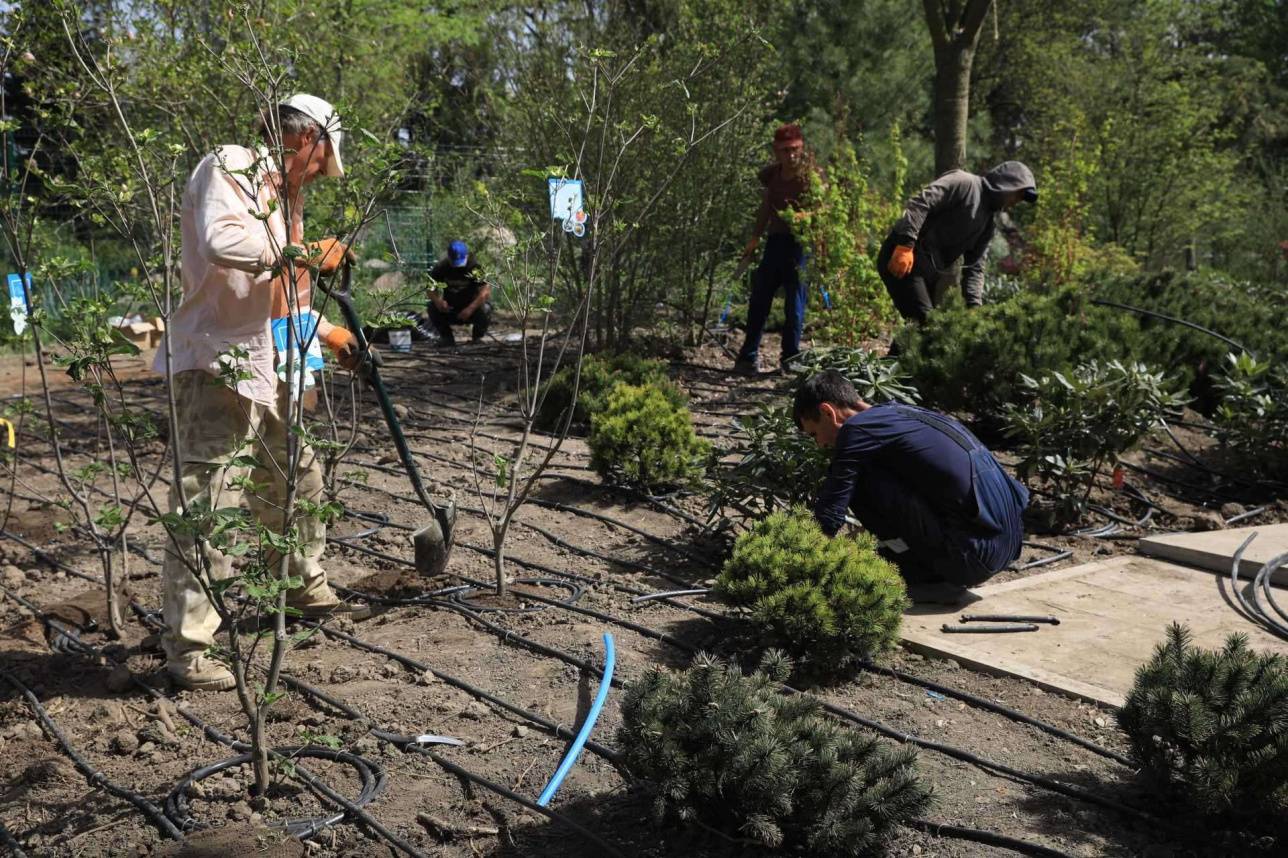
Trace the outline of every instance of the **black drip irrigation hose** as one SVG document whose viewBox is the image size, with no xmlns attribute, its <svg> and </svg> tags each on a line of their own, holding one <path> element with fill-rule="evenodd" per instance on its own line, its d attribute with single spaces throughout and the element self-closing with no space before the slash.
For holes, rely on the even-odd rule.
<svg viewBox="0 0 1288 858">
<path fill-rule="evenodd" d="M 1095 305 L 1109 307 L 1151 317 L 1181 325 L 1206 334 L 1222 341 L 1234 348 L 1246 353 L 1255 359 L 1255 353 L 1236 341 L 1211 329 L 1184 319 L 1151 310 L 1104 299 L 1092 299 L 1091 303 Z"/>
<path fill-rule="evenodd" d="M 301 758 L 326 759 L 346 764 L 357 772 L 361 785 L 360 795 L 349 803 L 356 808 L 363 808 L 375 800 L 384 789 L 387 779 L 384 768 L 359 756 L 328 748 L 313 746 L 293 746 L 275 749 L 268 752 L 275 757 L 291 761 Z M 249 752 L 194 769 L 184 776 L 174 787 L 165 800 L 165 814 L 176 826 L 185 831 L 196 829 L 200 825 L 191 814 L 187 794 L 193 784 L 230 769 L 250 764 L 253 758 Z M 273 827 L 281 827 L 291 836 L 301 839 L 308 838 L 342 821 L 347 816 L 347 810 L 324 816 L 284 820 Z"/>
<path fill-rule="evenodd" d="M 905 823 L 908 827 L 926 832 L 938 837 L 950 837 L 1002 848 L 1037 858 L 1073 858 L 1069 854 L 1058 850 L 986 830 L 975 829 L 918 819 L 914 819 Z"/>
<path fill-rule="evenodd" d="M 1016 571 L 1022 571 L 1047 565 L 1067 559 L 1073 555 L 1073 551 L 1030 541 L 1024 541 L 1022 545 L 1051 552 L 1051 554 L 1013 567 Z"/>
<path fill-rule="evenodd" d="M 889 676 L 903 682 L 919 686 L 970 704 L 975 707 L 996 713 L 1014 721 L 1026 724 L 1050 735 L 1075 744 L 1084 749 L 1133 769 L 1137 766 L 1130 758 L 1056 726 L 1032 717 L 1000 703 L 902 671 L 863 660 L 858 663 L 865 671 Z"/>
<path fill-rule="evenodd" d="M 182 833 L 165 815 L 159 808 L 141 794 L 115 784 L 85 760 L 56 725 L 33 692 L 7 670 L 0 668 L 0 679 L 4 679 L 18 693 L 24 697 L 44 729 L 55 741 L 92 786 L 102 789 L 111 795 L 127 802 L 145 815 L 154 826 L 166 837 L 177 840 L 182 839 Z"/>
</svg>

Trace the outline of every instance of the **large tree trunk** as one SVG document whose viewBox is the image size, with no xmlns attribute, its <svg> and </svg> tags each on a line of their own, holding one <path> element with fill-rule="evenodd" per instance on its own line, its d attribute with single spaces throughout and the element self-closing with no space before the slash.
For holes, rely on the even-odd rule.
<svg viewBox="0 0 1288 858">
<path fill-rule="evenodd" d="M 951 44 L 935 51 L 936 68 L 934 100 L 934 122 L 935 132 L 934 149 L 936 174 L 940 175 L 950 170 L 965 168 L 966 162 L 966 147 L 969 112 L 970 78 L 974 49 Z"/>
<path fill-rule="evenodd" d="M 935 144 L 935 164 L 937 175 L 966 165 L 966 143 L 969 112 L 970 78 L 974 54 L 983 22 L 993 0 L 922 0 L 933 46 L 936 71 L 934 98 Z"/>
</svg>

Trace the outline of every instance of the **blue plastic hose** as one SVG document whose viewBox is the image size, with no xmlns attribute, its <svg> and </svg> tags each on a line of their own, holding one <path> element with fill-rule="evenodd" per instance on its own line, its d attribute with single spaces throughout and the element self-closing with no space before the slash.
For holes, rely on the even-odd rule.
<svg viewBox="0 0 1288 858">
<path fill-rule="evenodd" d="M 602 678 L 594 700 L 580 729 L 557 769 L 537 800 L 538 805 L 544 807 L 552 800 L 559 787 L 577 760 L 594 727 L 610 688 L 615 664 L 615 655 L 614 640 L 611 633 L 604 633 L 605 658 Z"/>
</svg>

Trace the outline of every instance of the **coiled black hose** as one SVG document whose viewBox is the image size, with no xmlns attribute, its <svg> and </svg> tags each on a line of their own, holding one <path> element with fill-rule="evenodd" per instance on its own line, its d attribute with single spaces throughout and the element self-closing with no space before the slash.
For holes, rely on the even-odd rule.
<svg viewBox="0 0 1288 858">
<path fill-rule="evenodd" d="M 310 758 L 325 759 L 346 764 L 356 771 L 361 783 L 359 795 L 349 803 L 356 808 L 362 808 L 374 801 L 384 789 L 387 780 L 384 768 L 357 755 L 328 748 L 311 746 L 291 746 L 271 750 L 269 754 L 286 759 Z M 164 809 L 166 816 L 181 830 L 191 830 L 199 826 L 191 814 L 187 793 L 193 784 L 227 770 L 249 764 L 253 759 L 250 753 L 243 754 L 194 769 L 178 781 L 165 800 Z M 286 820 L 279 824 L 289 834 L 300 839 L 310 837 L 344 819 L 347 812 L 342 812 L 325 816 Z"/>
<path fill-rule="evenodd" d="M 126 801 L 143 813 L 164 836 L 177 840 L 182 838 L 182 833 L 154 804 L 141 794 L 115 784 L 109 780 L 107 776 L 87 762 L 79 753 L 50 717 L 34 693 L 24 684 L 4 668 L 0 668 L 0 677 L 24 697 L 44 729 L 55 741 L 92 786 L 102 789 L 115 797 Z"/>
</svg>

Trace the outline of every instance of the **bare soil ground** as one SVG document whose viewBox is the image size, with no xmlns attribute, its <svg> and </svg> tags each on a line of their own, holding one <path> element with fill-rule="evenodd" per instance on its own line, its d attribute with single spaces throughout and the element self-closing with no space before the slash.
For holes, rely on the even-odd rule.
<svg viewBox="0 0 1288 858">
<path fill-rule="evenodd" d="M 435 748 L 443 759 L 533 799 L 557 765 L 567 743 L 539 725 L 459 687 L 457 679 L 558 725 L 575 729 L 594 694 L 597 678 L 560 659 L 532 651 L 449 609 L 392 606 L 365 623 L 328 626 L 404 657 L 403 662 L 327 634 L 312 636 L 288 657 L 287 672 L 361 713 L 362 720 L 298 691 L 279 703 L 269 727 L 271 742 L 284 748 L 327 735 L 385 771 L 386 785 L 366 811 L 383 827 L 426 856 L 601 856 L 606 850 L 567 828 L 373 735 L 370 730 L 455 736 L 464 746 Z M 99 561 L 48 500 L 58 495 L 42 421 L 28 417 L 21 438 L 16 482 L 4 481 L 0 666 L 34 691 L 49 717 L 90 767 L 160 807 L 187 772 L 235 755 L 184 718 L 184 712 L 240 740 L 248 734 L 233 694 L 176 693 L 167 685 L 149 628 L 134 620 L 120 642 L 105 638 Z M 936 792 L 930 820 L 998 832 L 1075 856 L 1284 855 L 1272 832 L 1204 831 L 1126 767 L 1021 723 L 884 675 L 863 673 L 812 691 L 825 700 L 909 734 L 947 744 L 1096 794 L 1111 807 L 1081 801 L 933 751 L 922 751 L 919 767 Z M 567 581 L 570 572 L 584 588 L 575 604 L 674 637 L 683 647 L 562 607 L 486 616 L 501 628 L 598 665 L 605 630 L 617 638 L 618 675 L 628 683 L 651 665 L 684 666 L 695 647 L 751 661 L 738 620 L 715 599 L 688 600 L 723 616 L 704 617 L 677 603 L 634 604 L 622 587 L 651 592 L 678 586 L 659 572 L 700 586 L 716 575 L 721 547 L 676 513 L 600 484 L 576 438 L 561 452 L 507 545 L 511 561 L 541 564 L 553 571 L 516 568 L 515 574 Z M 146 814 L 88 782 L 37 719 L 29 702 L 0 680 L 0 824 L 33 856 L 121 856 L 174 854 Z M 385 373 L 434 494 L 454 490 L 464 507 L 476 507 L 467 444 L 482 379 L 484 461 L 517 436 L 507 403 L 519 346 L 499 342 L 388 356 Z M 420 580 L 410 568 L 409 531 L 425 518 L 398 466 L 372 398 L 363 398 L 360 441 L 340 471 L 367 481 L 342 483 L 340 496 L 351 511 L 387 516 L 391 524 L 363 538 L 330 545 L 325 560 L 332 581 L 367 593 L 407 595 L 450 582 Z M 1224 519 L 1266 505 L 1248 524 L 1285 519 L 1284 508 L 1258 489 L 1190 466 L 1167 438 L 1148 446 L 1183 460 L 1145 451 L 1127 478 L 1155 507 L 1149 519 L 1110 535 L 1036 535 L 1036 541 L 1073 554 L 1057 564 L 1003 573 L 1013 577 L 1134 550 L 1134 539 L 1151 528 L 1219 527 Z M 646 789 L 628 782 L 607 760 L 586 751 L 551 806 L 629 856 L 734 856 L 750 850 L 697 829 L 653 821 Z M 1120 752 L 1127 750 L 1112 713 L 1043 692 L 1023 681 L 977 674 L 955 664 L 896 651 L 888 664 L 1017 709 Z M 699 429 L 718 444 L 729 442 L 733 418 L 778 395 L 779 378 L 742 379 L 727 373 L 728 358 L 710 345 L 672 363 L 674 377 L 690 391 Z M 191 817 L 206 827 L 314 816 L 334 809 L 285 774 L 263 818 L 247 804 L 248 769 L 236 766 L 187 790 Z M 54 409 L 73 468 L 103 455 L 86 391 L 59 382 Z M 159 610 L 162 533 L 139 517 L 133 527 L 128 587 L 139 606 Z M 327 829 L 307 846 L 309 854 L 355 856 L 397 854 L 367 826 L 347 821 Z M 900 828 L 889 849 L 892 855 L 1002 856 L 1011 850 Z M 452 572 L 485 580 L 492 575 L 485 521 L 465 510 L 461 515 Z M 307 758 L 297 763 L 346 797 L 363 788 L 355 770 L 341 763 Z M 99 654 L 53 650 L 35 609 L 62 618 Z M 1142 520 L 1152 506 L 1106 483 L 1095 499 L 1128 522 Z M 160 380 L 135 371 L 127 395 L 155 410 L 162 406 Z M 593 738 L 615 748 L 621 690 L 612 692 Z M 1219 464 L 1204 433 L 1181 428 L 1177 438 L 1202 460 Z M 0 366 L 1 393 L 15 393 L 23 366 Z M 247 834 L 219 854 L 297 854 L 258 852 Z M 703 517 L 703 497 L 672 498 L 682 512 Z M 361 531 L 369 522 L 350 518 L 332 528 L 336 537 Z M 1020 564 L 1051 554 L 1037 547 L 1026 551 Z M 131 675 L 158 689 L 159 699 L 131 682 Z M 1148 819 L 1112 806 L 1145 809 Z"/>
</svg>

